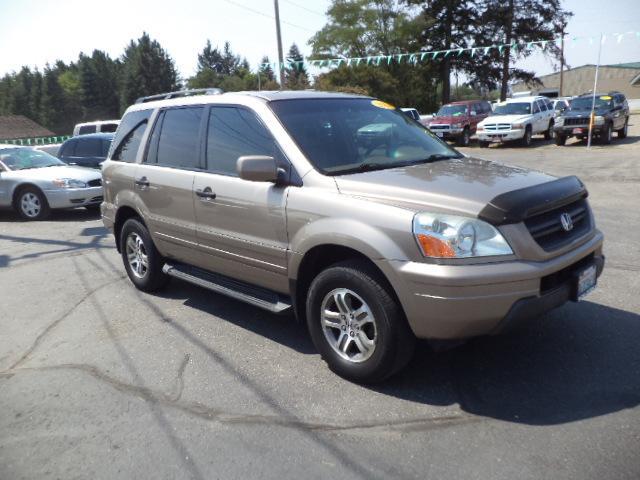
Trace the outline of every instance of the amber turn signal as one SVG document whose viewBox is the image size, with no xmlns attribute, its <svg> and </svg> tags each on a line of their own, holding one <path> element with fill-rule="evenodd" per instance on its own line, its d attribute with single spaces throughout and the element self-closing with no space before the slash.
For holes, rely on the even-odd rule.
<svg viewBox="0 0 640 480">
<path fill-rule="evenodd" d="M 428 235 L 422 234 L 418 234 L 417 237 L 418 241 L 425 256 L 429 257 L 444 258 L 452 258 L 456 256 L 454 249 L 449 243 Z"/>
</svg>

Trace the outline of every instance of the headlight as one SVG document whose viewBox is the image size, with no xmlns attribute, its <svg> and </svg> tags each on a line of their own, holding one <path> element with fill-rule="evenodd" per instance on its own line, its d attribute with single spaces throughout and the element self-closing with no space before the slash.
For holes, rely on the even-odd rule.
<svg viewBox="0 0 640 480">
<path fill-rule="evenodd" d="M 516 124 L 512 124 L 511 128 L 514 129 L 522 129 L 526 128 L 526 124 L 518 123 Z"/>
<path fill-rule="evenodd" d="M 555 121 L 555 125 L 558 126 L 563 126 L 564 124 L 564 118 L 562 117 L 557 117 Z"/>
<path fill-rule="evenodd" d="M 84 182 L 79 180 L 67 178 L 63 178 L 59 179 L 53 179 L 52 184 L 60 188 L 86 188 L 87 184 Z"/>
<path fill-rule="evenodd" d="M 484 125 L 480 124 L 478 124 L 476 128 L 477 131 L 483 131 L 484 129 Z"/>
<path fill-rule="evenodd" d="M 422 253 L 425 257 L 438 258 L 464 258 L 503 255 L 508 255 L 513 253 L 508 243 L 496 228 L 485 222 L 474 218 L 423 212 L 415 215 L 413 223 L 413 232 Z"/>
<path fill-rule="evenodd" d="M 456 123 L 451 126 L 454 128 L 461 128 L 462 126 L 462 124 L 460 123 Z"/>
<path fill-rule="evenodd" d="M 594 124 L 597 125 L 603 125 L 605 120 L 603 116 L 595 116 L 594 120 Z"/>
</svg>

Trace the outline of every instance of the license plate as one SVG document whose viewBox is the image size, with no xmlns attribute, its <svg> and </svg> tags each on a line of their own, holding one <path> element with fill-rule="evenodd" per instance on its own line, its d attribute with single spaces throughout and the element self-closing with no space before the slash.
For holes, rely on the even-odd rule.
<svg viewBox="0 0 640 480">
<path fill-rule="evenodd" d="M 436 135 L 441 138 L 442 138 L 444 134 L 441 132 L 436 132 Z"/>
<path fill-rule="evenodd" d="M 497 143 L 497 142 L 501 142 L 501 140 L 502 140 L 500 136 L 492 136 L 491 139 L 491 141 Z"/>
<path fill-rule="evenodd" d="M 593 265 L 580 272 L 577 281 L 577 299 L 579 300 L 591 292 L 596 286 L 597 281 L 596 274 L 596 267 L 597 266 Z"/>
<path fill-rule="evenodd" d="M 581 134 L 583 133 L 583 129 L 581 128 L 574 128 L 572 131 L 573 134 Z"/>
</svg>

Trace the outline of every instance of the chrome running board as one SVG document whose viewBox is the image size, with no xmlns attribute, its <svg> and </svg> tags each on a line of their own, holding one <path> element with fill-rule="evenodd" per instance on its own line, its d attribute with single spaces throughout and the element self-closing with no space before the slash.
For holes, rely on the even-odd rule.
<svg viewBox="0 0 640 480">
<path fill-rule="evenodd" d="M 252 305 L 274 313 L 284 313 L 292 308 L 289 299 L 275 292 L 239 281 L 220 275 L 189 266 L 180 264 L 177 265 L 165 264 L 162 270 L 165 274 L 235 299 Z"/>
</svg>

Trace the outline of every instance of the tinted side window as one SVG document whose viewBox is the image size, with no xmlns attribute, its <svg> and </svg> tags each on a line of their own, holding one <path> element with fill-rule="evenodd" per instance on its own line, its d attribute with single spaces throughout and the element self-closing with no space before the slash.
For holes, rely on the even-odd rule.
<svg viewBox="0 0 640 480">
<path fill-rule="evenodd" d="M 81 157 L 96 157 L 100 155 L 101 147 L 101 140 L 97 138 L 88 138 L 86 139 L 78 140 L 76 150 L 74 156 Z"/>
<path fill-rule="evenodd" d="M 535 113 L 539 113 L 540 111 L 539 105 L 537 101 L 533 103 L 533 109 L 532 111 L 535 115 Z"/>
<path fill-rule="evenodd" d="M 112 142 L 109 140 L 103 139 L 101 142 L 102 148 L 99 156 L 102 157 L 106 158 L 108 154 L 108 152 Z"/>
<path fill-rule="evenodd" d="M 96 133 L 96 126 L 94 125 L 89 125 L 87 126 L 83 126 L 79 128 L 79 135 L 89 134 L 92 133 Z"/>
<path fill-rule="evenodd" d="M 231 107 L 212 107 L 210 112 L 207 139 L 207 170 L 217 173 L 237 176 L 236 164 L 239 157 L 249 155 L 259 155 L 274 156 L 276 151 L 274 139 L 266 128 L 258 119 L 254 113 L 243 108 Z"/>
<path fill-rule="evenodd" d="M 161 128 L 158 140 L 156 161 L 160 165 L 182 168 L 199 168 L 199 133 L 204 107 L 197 107 L 193 108 L 180 108 L 165 110 L 161 126 L 158 124 L 156 128 Z"/>
<path fill-rule="evenodd" d="M 111 124 L 102 124 L 100 127 L 100 131 L 109 133 L 114 132 L 117 130 L 117 124 L 113 124 L 109 123 Z"/>
<path fill-rule="evenodd" d="M 114 139 L 112 143 L 112 151 L 111 160 L 130 162 L 135 162 L 136 155 L 149 118 L 151 114 L 151 110 L 142 110 L 133 112 L 126 114 L 118 128 Z"/>
<path fill-rule="evenodd" d="M 77 140 L 72 140 L 64 143 L 59 153 L 59 157 L 64 157 L 73 156 L 75 153 L 75 149 L 77 144 Z"/>
</svg>

